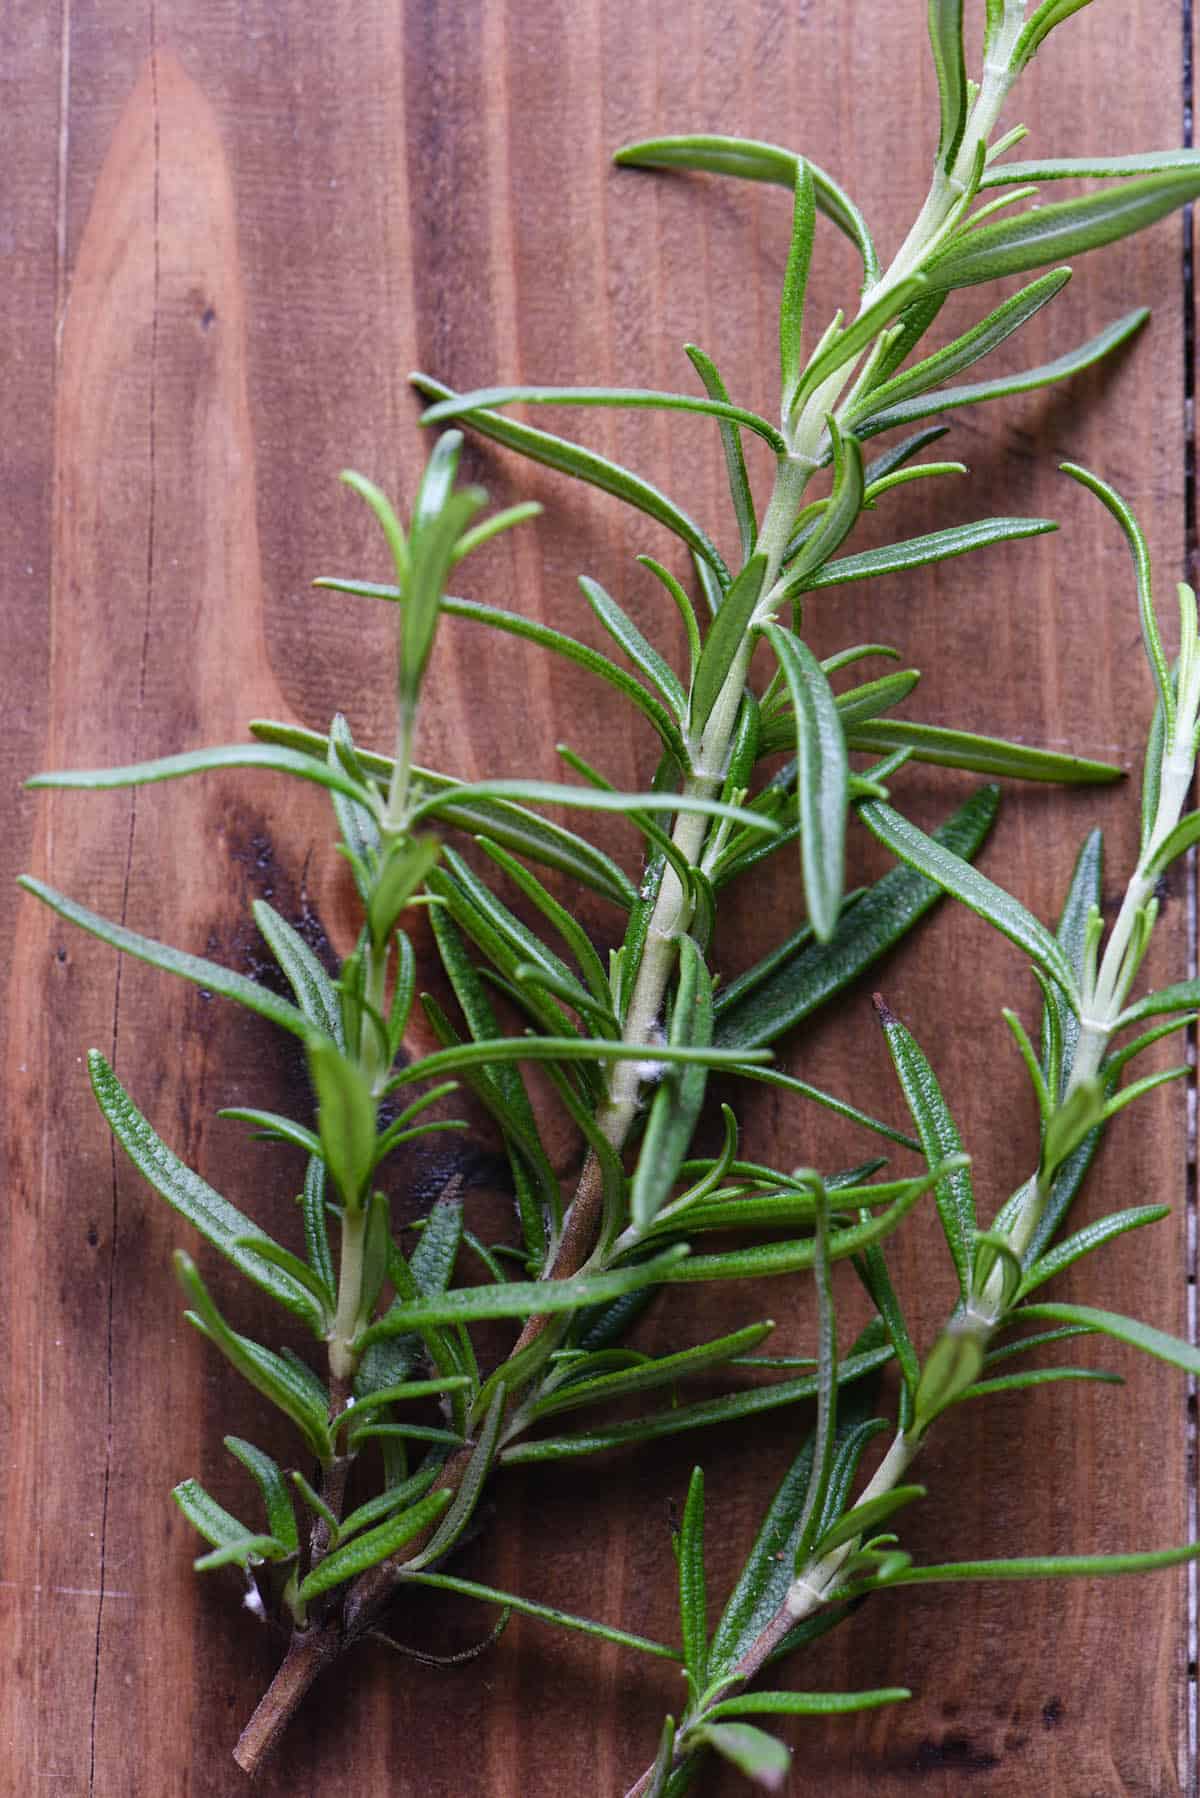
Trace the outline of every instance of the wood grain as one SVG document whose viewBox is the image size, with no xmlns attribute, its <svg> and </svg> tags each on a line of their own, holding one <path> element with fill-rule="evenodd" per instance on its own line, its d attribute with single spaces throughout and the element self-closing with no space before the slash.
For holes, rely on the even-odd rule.
<svg viewBox="0 0 1200 1798">
<path fill-rule="evenodd" d="M 6 268 L 0 335 L 8 404 L 0 467 L 7 504 L 0 763 L 12 800 L 4 879 L 24 867 L 138 929 L 253 970 L 247 903 L 260 895 L 344 949 L 351 913 L 321 800 L 244 774 L 108 796 L 15 797 L 18 779 L 38 767 L 112 763 L 240 736 L 246 717 L 269 712 L 321 726 L 340 705 L 364 741 L 388 741 L 387 616 L 307 589 L 319 572 L 384 573 L 363 516 L 334 479 L 349 464 L 408 494 L 423 451 L 406 372 L 417 364 L 463 388 L 494 377 L 683 386 L 685 339 L 710 349 L 739 400 L 769 408 L 787 196 L 709 180 L 614 173 L 612 147 L 662 130 L 719 129 L 798 145 L 848 181 L 889 247 L 924 190 L 934 95 L 917 0 L 717 4 L 386 0 L 312 8 L 253 0 L 63 0 L 62 10 L 0 21 Z M 193 1540 L 166 1495 L 188 1473 L 238 1503 L 225 1430 L 290 1451 L 181 1318 L 168 1255 L 185 1234 L 114 1153 L 87 1092 L 83 1050 L 101 1046 L 169 1142 L 271 1227 L 287 1230 L 298 1173 L 214 1117 L 221 1104 L 286 1105 L 304 1078 L 296 1055 L 249 1020 L 105 951 L 26 902 L 5 908 L 6 1369 L 0 1714 L 4 1790 L 216 1798 L 243 1789 L 228 1752 L 279 1654 L 227 1585 L 192 1577 Z M 1155 305 L 1153 327 L 1113 364 L 1053 396 L 964 414 L 950 443 L 973 473 L 950 497 L 896 496 L 880 534 L 1001 510 L 1059 517 L 1058 536 L 814 604 L 813 641 L 895 640 L 924 672 L 918 714 L 1137 764 L 1148 701 L 1124 549 L 1093 503 L 1053 472 L 1066 455 L 1102 469 L 1138 506 L 1168 595 L 1186 551 L 1183 256 L 1179 221 L 1080 262 L 1069 292 L 1023 334 L 1014 364 L 1054 355 L 1143 299 Z M 912 1704 L 862 1721 L 794 1729 L 793 1793 L 1179 1798 L 1196 1790 L 1188 1761 L 1185 1581 L 897 1593 L 864 1609 L 795 1683 L 912 1686 Z M 444 1671 L 370 1649 L 326 1678 L 260 1788 L 270 1794 L 519 1798 L 622 1791 L 644 1765 L 678 1677 L 517 1622 L 486 1658 Z M 1189 1528 L 1188 1403 L 1181 1379 L 1110 1347 L 1127 1389 L 1063 1388 L 966 1410 L 930 1449 L 907 1543 L 919 1558 L 1168 1545 Z M 779 1413 L 748 1442 L 733 1432 L 502 1480 L 487 1535 L 463 1561 L 479 1577 L 652 1634 L 671 1634 L 669 1520 L 700 1457 L 711 1497 L 711 1581 L 723 1593 L 803 1423 Z M 991 1210 L 1028 1165 L 1034 1139 L 998 1007 L 1033 1002 L 1019 959 L 966 913 L 944 912 L 877 976 L 941 1069 Z M 564 734 L 621 782 L 649 778 L 653 741 L 612 729 L 603 693 L 582 675 L 450 623 L 437 651 L 423 754 L 453 772 L 553 773 Z M 1022 112 L 1046 154 L 1173 144 L 1182 134 L 1183 22 L 1180 0 L 1087 9 L 1045 50 L 1023 91 Z M 483 446 L 467 457 L 498 503 L 538 497 L 547 516 L 473 563 L 470 591 L 590 633 L 574 576 L 592 572 L 657 633 L 662 611 L 633 554 L 670 548 L 608 501 Z M 1177 1212 L 1060 1291 L 1187 1328 L 1185 1105 L 1172 1087 L 1108 1142 L 1083 1214 L 1165 1197 Z M 1010 791 L 985 864 L 1044 918 L 1054 914 L 1084 829 L 1105 822 L 1114 896 L 1136 844 L 1130 789 L 1105 795 Z M 725 517 L 719 446 L 705 421 L 564 412 L 563 427 L 654 478 L 702 519 Z M 787 1066 L 896 1109 L 867 991 L 788 1049 Z M 842 1128 L 763 1093 L 742 1106 L 755 1150 L 830 1167 L 857 1157 Z M 694 1337 L 770 1314 L 794 1353 L 812 1343 L 809 1294 L 790 1283 L 678 1301 Z M 783 874 L 743 895 L 720 944 L 730 974 L 788 925 L 797 899 Z M 897 1277 L 927 1339 L 950 1298 L 927 1216 L 900 1237 Z M 413 1644 L 446 1653 L 481 1638 L 491 1617 L 428 1602 L 409 1619 Z M 1173 876 L 1152 975 L 1186 967 L 1188 894 Z M 825 233 L 813 317 L 853 296 L 850 256 Z M 498 1229 L 505 1207 L 485 1140 L 472 1165 L 472 1215 Z M 932 820 L 967 783 L 913 776 L 904 800 Z M 278 1328 L 206 1257 L 215 1290 L 249 1331 Z M 442 1164 L 414 1159 L 395 1201 L 422 1210 Z M 601 945 L 616 920 L 598 901 L 582 911 Z M 733 1798 L 741 1783 L 712 1773 L 702 1789 Z M 883 864 L 856 838 L 855 875 Z"/>
</svg>

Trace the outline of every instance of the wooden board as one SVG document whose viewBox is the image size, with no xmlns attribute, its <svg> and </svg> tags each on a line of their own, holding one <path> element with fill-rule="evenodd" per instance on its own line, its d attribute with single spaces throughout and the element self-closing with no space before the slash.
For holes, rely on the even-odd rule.
<svg viewBox="0 0 1200 1798">
<path fill-rule="evenodd" d="M 248 774 L 100 796 L 16 797 L 16 782 L 38 767 L 117 763 L 240 736 L 247 717 L 271 713 L 321 727 L 340 706 L 366 742 L 388 742 L 388 614 L 308 590 L 317 573 L 385 574 L 361 508 L 335 482 L 347 464 L 407 495 L 423 452 L 407 371 L 419 365 L 463 388 L 495 378 L 684 387 L 683 341 L 710 349 L 737 398 L 768 410 L 789 202 L 775 190 L 612 171 L 612 147 L 662 130 L 720 130 L 794 144 L 845 179 L 890 248 L 924 192 L 935 98 L 917 0 L 647 7 L 630 2 L 301 5 L 72 0 L 0 25 L 0 137 L 5 153 L 3 665 L 4 881 L 24 867 L 131 926 L 254 971 L 248 901 L 263 896 L 344 948 L 351 916 L 322 801 Z M 229 1429 L 288 1451 L 182 1318 L 168 1259 L 185 1234 L 114 1151 L 88 1095 L 83 1052 L 98 1045 L 174 1147 L 272 1227 L 287 1228 L 297 1171 L 214 1117 L 219 1105 L 286 1103 L 304 1081 L 297 1054 L 246 1017 L 115 956 L 24 900 L 5 907 L 7 1168 L 0 1753 L 5 1790 L 201 1798 L 243 1789 L 228 1753 L 279 1652 L 225 1584 L 192 1577 L 194 1539 L 166 1496 L 189 1473 L 234 1503 L 240 1487 L 220 1440 Z M 1069 293 L 1023 335 L 1019 360 L 1054 356 L 1140 301 L 1154 303 L 1152 328 L 1105 370 L 1047 397 L 966 414 L 950 443 L 973 473 L 950 497 L 899 496 L 880 532 L 1005 511 L 1057 516 L 1058 537 L 820 601 L 809 618 L 817 646 L 892 639 L 925 674 L 918 713 L 1137 765 L 1148 703 L 1127 561 L 1113 526 L 1053 469 L 1067 455 L 1101 469 L 1135 503 L 1151 537 L 1165 606 L 1187 547 L 1183 234 L 1178 220 L 1081 262 Z M 1190 1794 L 1185 1578 L 1141 1581 L 897 1594 L 873 1604 L 791 1676 L 797 1685 L 911 1685 L 912 1704 L 862 1721 L 792 1729 L 795 1794 Z M 523 1622 L 483 1658 L 445 1671 L 372 1649 L 327 1678 L 261 1785 L 263 1792 L 401 1798 L 621 1793 L 645 1764 L 678 1676 Z M 1058 1388 L 967 1410 L 930 1448 L 907 1542 L 919 1559 L 1167 1545 L 1187 1538 L 1189 1413 L 1182 1379 L 1111 1347 L 1128 1388 Z M 708 1470 L 713 1590 L 723 1593 L 803 1424 L 781 1412 L 757 1429 L 505 1480 L 468 1570 L 546 1601 L 670 1635 L 669 1524 L 697 1457 Z M 990 1211 L 1028 1167 L 1034 1137 L 999 1006 L 1033 1007 L 1021 960 L 967 914 L 945 912 L 877 976 L 942 1071 Z M 603 692 L 578 675 L 460 625 L 439 644 L 422 754 L 455 774 L 554 772 L 564 734 L 622 783 L 649 778 L 653 742 L 609 729 Z M 1185 7 L 1173 0 L 1087 10 L 1046 49 L 1023 89 L 1020 110 L 1046 154 L 1170 145 L 1181 138 Z M 547 516 L 472 564 L 470 591 L 589 632 L 574 576 L 589 571 L 656 630 L 662 611 L 632 555 L 666 546 L 602 498 L 474 446 L 467 464 L 498 502 L 538 497 Z M 1180 1331 L 1187 1326 L 1185 1101 L 1172 1087 L 1108 1142 L 1085 1212 L 1161 1197 L 1176 1215 L 1060 1288 Z M 1113 895 L 1135 850 L 1133 792 L 1009 792 L 985 865 L 1051 918 L 1085 828 L 1105 823 Z M 566 412 L 562 426 L 649 475 L 703 519 L 724 517 L 719 445 L 705 421 Z M 867 990 L 788 1049 L 787 1066 L 896 1111 Z M 858 1157 L 841 1126 L 767 1095 L 743 1106 L 755 1151 L 831 1168 Z M 809 1293 L 792 1282 L 689 1300 L 693 1338 L 769 1313 L 792 1353 L 812 1344 Z M 929 1217 L 900 1238 L 898 1278 L 927 1338 L 949 1299 Z M 732 973 L 798 909 L 783 875 L 746 893 L 722 940 Z M 411 1619 L 413 1644 L 447 1653 L 480 1639 L 491 1617 L 430 1604 Z M 1189 894 L 1173 875 L 1151 972 L 1163 979 L 1186 969 Z M 854 299 L 850 258 L 825 232 L 812 316 Z M 495 1225 L 505 1206 L 483 1138 L 471 1165 L 473 1215 Z M 967 783 L 913 776 L 903 791 L 919 818 L 934 819 Z M 446 1164 L 425 1158 L 395 1195 L 406 1216 L 421 1211 Z M 215 1291 L 253 1332 L 255 1308 L 206 1256 Z M 584 914 L 602 944 L 615 921 L 598 903 Z M 856 836 L 853 876 L 883 864 Z"/>
</svg>

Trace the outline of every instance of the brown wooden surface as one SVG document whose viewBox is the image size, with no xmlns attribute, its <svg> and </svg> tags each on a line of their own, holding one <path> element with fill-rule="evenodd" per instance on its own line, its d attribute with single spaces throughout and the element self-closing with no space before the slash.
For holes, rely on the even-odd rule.
<svg viewBox="0 0 1200 1798">
<path fill-rule="evenodd" d="M 17 797 L 17 781 L 39 767 L 119 762 L 239 736 L 246 717 L 269 712 L 319 726 L 341 705 L 365 741 L 388 741 L 387 616 L 307 589 L 320 571 L 384 573 L 361 509 L 334 481 L 346 464 L 408 494 L 421 451 L 406 371 L 419 364 L 463 388 L 493 378 L 684 386 L 683 340 L 709 348 L 736 397 L 769 410 L 787 196 L 714 181 L 615 174 L 605 157 L 621 141 L 666 130 L 719 129 L 801 146 L 851 185 L 888 248 L 924 190 L 934 97 L 917 0 L 647 6 L 624 0 L 386 4 L 69 0 L 0 17 L 3 430 L 3 885 L 25 867 L 136 928 L 253 969 L 247 902 L 260 894 L 344 944 L 351 914 L 322 799 L 249 774 L 102 796 Z M 226 1584 L 192 1577 L 194 1539 L 166 1495 L 187 1474 L 240 1501 L 224 1430 L 291 1451 L 182 1317 L 168 1254 L 188 1236 L 115 1153 L 87 1092 L 83 1051 L 101 1046 L 169 1142 L 271 1227 L 287 1229 L 297 1170 L 213 1115 L 220 1104 L 285 1105 L 303 1080 L 291 1042 L 10 900 L 6 907 L 6 1368 L 0 1590 L 0 1789 L 120 1797 L 238 1793 L 230 1749 L 278 1654 Z M 1148 702 L 1128 570 L 1113 526 L 1053 468 L 1067 454 L 1099 468 L 1137 504 L 1157 556 L 1163 605 L 1184 568 L 1184 293 L 1181 225 L 1082 261 L 1070 291 L 1021 336 L 1020 362 L 1056 353 L 1141 300 L 1155 305 L 1152 329 L 1104 373 L 1046 398 L 965 415 L 949 444 L 974 470 L 955 490 L 895 499 L 875 529 L 913 531 L 995 510 L 1059 516 L 1058 537 L 822 600 L 810 620 L 819 647 L 890 638 L 926 673 L 916 712 L 1137 764 Z M 898 1593 L 875 1602 L 790 1677 L 809 1685 L 909 1683 L 912 1704 L 862 1721 L 794 1728 L 793 1793 L 1167 1798 L 1188 1792 L 1185 1580 Z M 681 1700 L 674 1672 L 517 1622 L 485 1658 L 444 1672 L 371 1649 L 327 1678 L 261 1787 L 267 1793 L 520 1797 L 621 1792 L 649 1759 L 660 1714 Z M 930 1447 L 906 1541 L 919 1559 L 1167 1545 L 1187 1536 L 1187 1413 L 1182 1379 L 1109 1345 L 1128 1389 L 1062 1387 L 966 1409 Z M 463 1561 L 477 1576 L 647 1632 L 671 1633 L 669 1521 L 696 1458 L 708 1469 L 713 1590 L 722 1596 L 803 1421 L 780 1412 L 755 1428 L 502 1479 L 488 1536 Z M 1033 1139 L 1021 1076 L 997 1010 L 1033 1001 L 1019 958 L 968 914 L 945 911 L 877 977 L 942 1069 L 989 1213 L 1029 1165 Z M 622 782 L 648 778 L 653 742 L 609 721 L 604 691 L 511 643 L 451 625 L 437 651 L 423 756 L 455 773 L 555 771 L 554 742 L 566 735 Z M 1119 150 L 1179 142 L 1184 38 L 1180 0 L 1093 6 L 1046 49 L 1019 102 L 1040 151 Z M 541 498 L 547 517 L 471 565 L 467 591 L 590 631 L 573 577 L 592 571 L 651 625 L 662 609 L 631 556 L 668 547 L 609 502 L 484 448 L 468 461 L 496 499 Z M 1118 1246 L 1060 1292 L 1186 1327 L 1185 1100 L 1176 1087 L 1112 1134 L 1083 1212 L 1165 1197 L 1175 1220 Z M 985 865 L 1051 917 L 1085 827 L 1106 822 L 1114 894 L 1134 848 L 1135 791 L 1007 794 Z M 706 422 L 593 413 L 578 428 L 710 520 L 725 517 L 718 443 Z M 788 1049 L 787 1065 L 896 1114 L 867 991 Z M 822 1116 L 764 1094 L 744 1101 L 748 1143 L 763 1154 L 837 1167 L 863 1151 Z M 812 1343 L 808 1291 L 792 1283 L 685 1298 L 691 1340 L 769 1313 L 794 1353 Z M 721 940 L 730 972 L 786 927 L 797 905 L 789 871 L 745 893 Z M 899 1280 L 928 1337 L 950 1296 L 928 1214 L 898 1239 Z M 415 1645 L 469 1646 L 489 1620 L 428 1604 L 410 1620 Z M 812 317 L 853 296 L 850 258 L 825 230 Z M 1173 877 L 1153 973 L 1185 971 L 1187 894 Z M 470 1205 L 487 1228 L 506 1216 L 482 1135 Z M 419 1213 L 446 1164 L 427 1154 L 396 1194 L 400 1215 Z M 967 783 L 916 775 L 903 799 L 930 819 Z M 274 1328 L 206 1253 L 204 1268 L 242 1326 Z M 585 915 L 605 943 L 616 920 L 598 901 Z M 883 864 L 855 835 L 854 873 Z"/>
</svg>

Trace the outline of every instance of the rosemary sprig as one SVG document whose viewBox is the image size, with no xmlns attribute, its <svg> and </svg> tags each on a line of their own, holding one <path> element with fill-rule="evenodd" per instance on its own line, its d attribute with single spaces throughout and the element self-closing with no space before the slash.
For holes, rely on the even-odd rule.
<svg viewBox="0 0 1200 1798">
<path fill-rule="evenodd" d="M 732 401 L 711 358 L 689 345 L 701 395 L 590 387 L 491 387 L 461 394 L 422 374 L 427 424 L 452 421 L 610 494 L 672 531 L 693 559 L 694 589 L 646 558 L 682 618 L 688 651 L 681 670 L 594 580 L 582 592 L 621 661 L 521 614 L 446 591 L 467 555 L 538 508 L 482 516 L 485 494 L 457 484 L 460 431 L 437 438 L 405 523 L 372 481 L 345 477 L 379 522 L 392 565 L 389 583 L 333 578 L 321 584 L 395 606 L 397 657 L 393 753 L 365 750 L 339 714 L 325 733 L 257 720 L 254 741 L 112 770 L 42 774 L 31 785 L 105 789 L 247 765 L 325 786 L 362 910 L 357 945 L 334 977 L 285 918 L 260 903 L 254 917 L 294 997 L 132 932 L 30 878 L 27 889 L 100 939 L 247 1007 L 304 1043 L 315 1115 L 297 1119 L 242 1105 L 231 1115 L 308 1155 L 296 1249 L 277 1241 L 178 1159 L 95 1050 L 91 1084 L 115 1135 L 161 1197 L 323 1345 L 324 1372 L 241 1334 L 221 1312 L 191 1258 L 176 1257 L 193 1325 L 296 1429 L 305 1465 L 286 1468 L 238 1436 L 226 1445 L 257 1486 L 265 1525 L 244 1524 L 191 1479 L 174 1496 L 207 1544 L 198 1568 L 237 1567 L 252 1609 L 290 1630 L 285 1661 L 237 1747 L 239 1764 L 256 1771 L 319 1671 L 380 1627 L 384 1611 L 414 1583 L 508 1606 L 660 1658 L 670 1646 L 444 1573 L 498 1467 L 568 1458 L 816 1400 L 816 1426 L 785 1479 L 715 1631 L 708 1629 L 703 1472 L 693 1475 L 676 1547 L 687 1707 L 633 1793 L 674 1794 L 709 1748 L 769 1786 L 784 1775 L 787 1751 L 748 1716 L 854 1711 L 901 1700 L 901 1689 L 842 1693 L 749 1692 L 762 1668 L 834 1624 L 868 1591 L 925 1580 L 1125 1571 L 1171 1564 L 1193 1551 L 915 1568 L 884 1524 L 922 1494 L 906 1475 L 934 1420 L 970 1398 L 1091 1370 L 992 1371 L 1017 1320 L 1114 1335 L 1194 1373 L 1197 1356 L 1149 1325 L 1029 1296 L 1079 1256 L 1162 1214 L 1144 1206 L 1054 1242 L 1105 1122 L 1164 1077 L 1119 1084 L 1127 1063 L 1200 1005 L 1189 983 L 1129 1003 L 1155 917 L 1155 880 L 1200 834 L 1183 807 L 1195 760 L 1200 684 L 1195 602 L 1184 588 L 1179 666 L 1169 670 L 1155 623 L 1146 547 L 1127 507 L 1099 477 L 1072 469 L 1121 520 L 1134 551 L 1142 629 L 1156 690 L 1141 857 L 1102 955 L 1095 844 L 1086 845 L 1057 935 L 971 865 L 996 809 L 984 788 L 929 837 L 892 806 L 892 788 L 909 760 L 1016 778 L 1100 783 L 1115 769 L 894 714 L 919 682 L 917 669 L 840 679 L 890 646 L 853 644 L 821 662 L 804 636 L 805 611 L 830 586 L 935 564 L 1053 530 L 1049 519 L 989 517 L 863 551 L 849 545 L 861 518 L 901 483 L 964 473 L 960 463 L 917 461 L 942 431 L 922 428 L 868 462 L 868 439 L 958 408 L 1064 381 L 1124 344 L 1147 316 L 1133 311 L 1066 356 L 1014 377 L 960 379 L 1064 290 L 1069 258 L 1147 226 L 1200 193 L 1200 159 L 1186 152 L 1048 163 L 1001 161 L 1021 129 L 999 133 L 1002 107 L 1040 43 L 1079 3 L 988 0 L 978 81 L 967 78 L 960 0 L 931 0 L 927 18 L 941 104 L 930 191 L 895 256 L 883 266 L 861 211 L 826 171 L 778 146 L 713 136 L 646 140 L 617 153 L 620 166 L 684 168 L 781 183 L 793 193 L 792 230 L 780 300 L 778 423 Z M 771 1065 L 771 1044 L 851 985 L 945 892 L 976 908 L 1031 957 L 1046 1000 L 1040 1049 L 1009 1016 L 1042 1118 L 1041 1162 L 988 1230 L 978 1227 L 970 1167 L 935 1076 L 915 1038 L 885 1006 L 880 1012 L 915 1134 Z M 416 761 L 425 677 L 443 612 L 515 636 L 588 669 L 657 736 L 662 758 L 648 791 L 623 792 L 573 749 L 562 783 L 499 775 L 461 783 Z M 728 568 L 708 530 L 648 479 L 506 412 L 511 403 L 653 408 L 712 417 L 721 436 L 741 564 Z M 410 1253 L 394 1232 L 384 1170 L 403 1142 L 460 1124 L 437 1110 L 462 1085 L 496 1121 L 511 1166 L 517 1240 L 486 1244 L 469 1230 L 458 1180 L 441 1193 Z M 626 1342 L 638 1314 L 677 1284 L 799 1272 L 816 1279 L 819 1342 L 803 1369 L 760 1354 L 769 1321 L 651 1358 Z M 771 1084 L 830 1110 L 857 1134 L 853 1169 L 774 1168 L 747 1158 L 729 1105 L 717 1154 L 694 1152 L 713 1071 Z M 785 846 L 796 845 L 807 921 L 723 992 L 709 950 L 724 889 Z M 960 1286 L 957 1310 L 922 1363 L 886 1269 L 886 1238 L 932 1192 Z M 863 263 L 858 311 L 812 331 L 806 302 L 819 213 L 850 238 Z M 419 977 L 405 918 L 424 905 L 457 1011 L 420 996 L 437 1049 L 405 1060 Z M 922 349 L 948 293 L 1018 273 L 1036 277 L 947 345 Z M 844 890 L 845 840 L 856 816 L 906 863 L 864 893 Z M 553 883 L 564 878 L 595 891 L 622 914 L 619 945 L 606 965 Z M 526 1065 L 536 1063 L 577 1137 L 583 1171 L 564 1193 Z M 901 1378 L 892 1447 L 856 1498 L 857 1466 L 875 1433 L 875 1375 L 894 1358 Z M 838 1345 L 837 1262 L 853 1264 L 877 1313 L 855 1344 Z M 623 818 L 643 852 L 637 881 L 590 839 L 588 814 Z M 690 1403 L 675 1391 L 691 1374 L 748 1367 L 785 1376 Z M 857 1133 L 919 1149 L 925 1166 L 903 1179 L 863 1156 Z M 776 458 L 766 504 L 756 502 L 741 448 L 749 430 Z M 1098 174 L 1110 184 L 1078 198 L 1021 208 L 1050 181 Z M 516 1326 L 513 1349 L 489 1364 L 475 1326 L 499 1318 Z M 1173 1021 L 1114 1049 L 1117 1033 L 1163 1013 Z M 644 1393 L 649 1410 L 614 1420 L 602 1408 Z M 760 648 L 774 667 L 761 691 L 748 678 Z M 543 806 L 568 809 L 571 828 L 544 819 Z M 351 1476 L 369 1492 L 347 1509 Z"/>
</svg>

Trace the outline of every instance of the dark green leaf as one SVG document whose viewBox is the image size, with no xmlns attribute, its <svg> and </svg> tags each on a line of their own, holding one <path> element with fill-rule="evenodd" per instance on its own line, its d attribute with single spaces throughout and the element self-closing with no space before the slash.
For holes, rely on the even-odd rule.
<svg viewBox="0 0 1200 1798">
<path fill-rule="evenodd" d="M 323 966 L 298 931 L 265 901 L 255 900 L 252 906 L 255 923 L 292 988 L 301 1011 L 314 1028 L 331 1037 L 340 1047 L 344 1047 L 340 1007 L 333 983 Z"/>
<path fill-rule="evenodd" d="M 1170 1215 L 1170 1206 L 1161 1205 L 1126 1209 L 1094 1222 L 1049 1250 L 1028 1268 L 1019 1295 L 1023 1296 L 1057 1275 L 1074 1262 L 1127 1231 L 1159 1221 Z"/>
<path fill-rule="evenodd" d="M 962 0 L 928 0 L 928 28 L 939 90 L 941 123 L 936 163 L 946 175 L 952 170 L 962 136 L 968 107 L 968 94 L 962 34 Z"/>
<path fill-rule="evenodd" d="M 938 884 L 903 867 L 888 873 L 849 909 L 844 909 L 831 942 L 823 947 L 796 938 L 796 953 L 751 989 L 715 995 L 715 1042 L 721 1046 L 750 1048 L 774 1041 L 858 977 L 909 931 L 942 895 Z M 933 833 L 936 842 L 960 856 L 969 857 L 977 852 L 995 818 L 999 791 L 990 785 L 979 790 Z"/>
<path fill-rule="evenodd" d="M 812 250 L 815 219 L 815 193 L 812 173 L 806 161 L 801 157 L 796 159 L 792 232 L 781 297 L 779 326 L 782 408 L 785 416 L 790 414 L 793 396 L 800 379 L 802 366 L 800 353 L 806 293 Z"/>
<path fill-rule="evenodd" d="M 350 1541 L 326 1556 L 301 1583 L 298 1596 L 304 1603 L 387 1559 L 437 1520 L 450 1504 L 452 1495 L 449 1489 L 441 1488 L 411 1507 L 372 1529 L 357 1535 Z"/>
<path fill-rule="evenodd" d="M 691 1404 L 579 1434 L 516 1444 L 503 1450 L 500 1459 L 507 1464 L 559 1459 L 593 1453 L 631 1443 L 674 1435 L 698 1428 L 757 1415 L 816 1395 L 818 1378 L 814 1374 Z M 864 1376 L 891 1359 L 891 1345 L 850 1356 L 839 1367 L 839 1382 L 844 1385 Z"/>
<path fill-rule="evenodd" d="M 640 630 L 598 582 L 584 576 L 579 578 L 579 584 L 589 604 L 601 622 L 650 685 L 678 718 L 682 719 L 686 711 L 687 701 L 683 687 L 674 671 L 646 639 Z"/>
<path fill-rule="evenodd" d="M 696 1701 L 704 1689 L 707 1673 L 708 1624 L 704 1547 L 704 1482 L 702 1468 L 696 1467 L 692 1472 L 677 1544 L 681 1638 L 690 1691 Z"/>
</svg>

